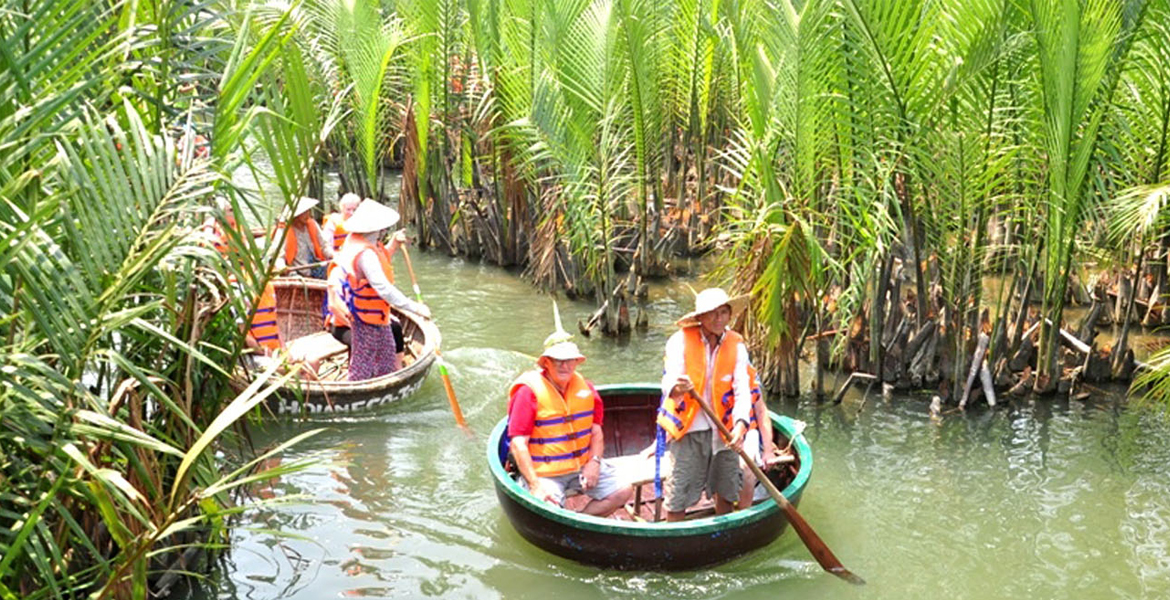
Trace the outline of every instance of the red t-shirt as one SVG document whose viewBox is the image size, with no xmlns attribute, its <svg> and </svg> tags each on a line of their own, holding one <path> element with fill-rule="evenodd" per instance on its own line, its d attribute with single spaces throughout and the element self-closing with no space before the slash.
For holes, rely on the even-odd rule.
<svg viewBox="0 0 1170 600">
<path fill-rule="evenodd" d="M 537 406 L 536 395 L 528 385 L 520 385 L 509 400 L 508 412 L 509 418 L 508 437 L 531 436 L 534 429 Z M 593 424 L 601 425 L 603 421 L 603 403 L 592 383 L 586 382 L 593 394 L 594 399 L 593 416 Z"/>
</svg>

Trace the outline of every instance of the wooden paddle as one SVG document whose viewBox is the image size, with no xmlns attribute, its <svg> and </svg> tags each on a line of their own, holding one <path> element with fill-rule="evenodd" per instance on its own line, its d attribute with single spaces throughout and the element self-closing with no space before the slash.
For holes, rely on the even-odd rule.
<svg viewBox="0 0 1170 600">
<path fill-rule="evenodd" d="M 332 261 L 325 261 L 315 262 L 293 267 L 285 267 L 280 270 L 280 274 L 290 273 L 327 265 Z"/>
<path fill-rule="evenodd" d="M 773 499 L 784 512 L 789 522 L 800 538 L 823 569 L 855 585 L 865 585 L 864 580 L 844 567 L 827 546 L 787 499 L 775 486 L 750 456 L 741 448 L 734 448 L 755 475 L 758 481 L 763 484 Z M 725 440 L 730 440 L 732 435 L 710 407 L 694 393 L 693 389 L 687 392 L 690 399 L 698 403 L 709 419 L 718 429 Z"/>
<path fill-rule="evenodd" d="M 463 430 L 470 433 L 470 429 L 466 423 L 454 391 L 445 362 L 442 357 L 438 344 L 436 344 L 435 351 L 438 367 L 449 402 L 457 424 Z M 404 244 L 401 249 L 411 280 L 416 299 L 421 303 L 423 302 L 421 291 L 415 275 L 407 248 Z"/>
</svg>

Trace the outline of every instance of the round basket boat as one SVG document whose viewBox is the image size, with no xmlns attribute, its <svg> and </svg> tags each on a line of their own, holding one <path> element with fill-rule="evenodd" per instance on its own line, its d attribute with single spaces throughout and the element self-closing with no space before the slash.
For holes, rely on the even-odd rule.
<svg viewBox="0 0 1170 600">
<path fill-rule="evenodd" d="M 487 443 L 487 458 L 500 504 L 516 530 L 529 542 L 553 554 L 600 567 L 633 570 L 686 570 L 717 564 L 769 544 L 779 536 L 789 523 L 771 497 L 757 502 L 749 508 L 717 517 L 708 503 L 701 502 L 687 511 L 687 520 L 674 523 L 654 520 L 653 455 L 645 451 L 655 442 L 655 415 L 659 405 L 660 387 L 652 383 L 597 386 L 605 404 L 603 428 L 607 461 L 616 464 L 624 479 L 635 487 L 634 501 L 608 518 L 594 517 L 541 501 L 520 486 L 506 462 L 506 418 L 495 427 Z M 793 505 L 798 504 L 811 474 L 813 460 L 810 446 L 790 418 L 771 414 L 776 446 L 786 448 L 790 436 L 795 435 L 787 462 L 768 471 L 769 478 Z"/>
<path fill-rule="evenodd" d="M 366 410 L 407 397 L 421 386 L 435 358 L 440 341 L 440 334 L 433 322 L 410 313 L 395 311 L 395 315 L 401 320 L 405 342 L 405 367 L 392 373 L 372 379 L 353 382 L 346 380 L 348 349 L 323 328 L 323 308 L 325 304 L 327 284 L 322 280 L 291 277 L 274 279 L 272 283 L 276 294 L 277 325 L 281 339 L 294 355 L 316 357 L 325 360 L 321 380 L 312 382 L 293 377 L 268 399 L 268 405 L 275 413 L 348 413 Z M 237 378 L 238 383 L 246 386 L 250 381 L 249 373 L 241 371 Z"/>
</svg>

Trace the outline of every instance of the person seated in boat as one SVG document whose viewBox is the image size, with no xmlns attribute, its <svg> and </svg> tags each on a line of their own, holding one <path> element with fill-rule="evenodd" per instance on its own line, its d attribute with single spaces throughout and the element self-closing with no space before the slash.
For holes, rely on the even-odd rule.
<svg viewBox="0 0 1170 600">
<path fill-rule="evenodd" d="M 695 504 L 705 490 L 714 501 L 716 515 L 732 512 L 741 492 L 742 480 L 739 459 L 734 447 L 741 447 L 749 426 L 752 407 L 748 352 L 741 336 L 727 327 L 732 318 L 741 311 L 747 300 L 746 296 L 730 298 L 723 289 L 709 288 L 697 294 L 694 310 L 676 321 L 679 328 L 666 342 L 662 385 L 663 401 L 656 421 L 665 434 L 666 453 L 671 457 L 669 471 L 665 476 L 663 492 L 668 521 L 679 521 L 685 518 L 687 508 Z M 725 441 L 693 398 L 692 393 L 701 397 L 730 430 L 733 438 Z"/>
<path fill-rule="evenodd" d="M 520 483 L 540 500 L 563 506 L 566 493 L 572 491 L 583 493 L 592 498 L 580 512 L 606 517 L 630 500 L 633 490 L 627 485 L 622 485 L 614 467 L 604 460 L 604 437 L 602 431 L 603 403 L 594 386 L 575 370 L 586 359 L 561 326 L 557 315 L 556 331 L 546 339 L 544 351 L 537 361 L 538 368 L 524 373 L 513 382 L 509 390 L 508 415 L 508 444 L 513 461 L 521 476 Z"/>
<path fill-rule="evenodd" d="M 308 265 L 333 259 L 333 248 L 325 240 L 319 225 L 312 217 L 311 209 L 319 203 L 316 199 L 304 197 L 299 200 L 292 214 L 290 230 L 285 234 L 284 251 L 278 258 L 276 265 L 278 271 L 287 271 L 304 276 L 325 279 L 325 266 L 321 264 L 307 269 Z"/>
<path fill-rule="evenodd" d="M 350 192 L 343 195 L 338 202 L 338 211 L 328 215 L 322 224 L 323 239 L 332 249 L 335 255 L 339 252 L 348 232 L 344 225 L 346 220 L 350 218 L 361 202 L 361 198 L 356 194 Z"/>
<path fill-rule="evenodd" d="M 405 350 L 396 341 L 392 325 L 397 320 L 390 312 L 390 306 L 430 319 L 430 310 L 426 305 L 409 299 L 394 286 L 391 256 L 399 245 L 407 241 L 402 231 L 392 236 L 389 249 L 380 242 L 384 233 L 399 221 L 398 212 L 371 199 L 364 199 L 346 223 L 349 234 L 337 258 L 329 279 L 328 307 L 337 323 L 352 328 L 349 364 L 349 381 L 366 380 L 393 372 L 401 366 L 399 353 Z"/>
<path fill-rule="evenodd" d="M 287 356 L 287 351 L 279 334 L 276 311 L 276 296 L 274 287 L 269 281 L 257 300 L 253 315 L 245 336 L 245 344 L 250 353 L 244 355 L 245 365 L 250 369 L 263 370 L 268 368 L 285 353 L 290 366 L 296 370 L 297 375 L 307 380 L 316 381 L 320 361 L 299 357 Z"/>
</svg>

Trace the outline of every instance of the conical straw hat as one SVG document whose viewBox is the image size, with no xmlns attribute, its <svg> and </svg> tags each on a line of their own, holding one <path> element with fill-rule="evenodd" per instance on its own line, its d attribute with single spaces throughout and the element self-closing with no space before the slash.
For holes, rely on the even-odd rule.
<svg viewBox="0 0 1170 600">
<path fill-rule="evenodd" d="M 318 204 L 320 204 L 318 200 L 308 197 L 301 197 L 293 211 L 293 218 L 294 218 L 310 210 Z"/>
<path fill-rule="evenodd" d="M 349 219 L 345 223 L 346 230 L 353 233 L 368 233 L 390 228 L 397 224 L 400 218 L 398 211 L 368 198 L 362 201 Z"/>
</svg>

